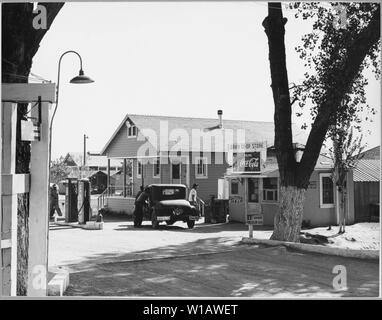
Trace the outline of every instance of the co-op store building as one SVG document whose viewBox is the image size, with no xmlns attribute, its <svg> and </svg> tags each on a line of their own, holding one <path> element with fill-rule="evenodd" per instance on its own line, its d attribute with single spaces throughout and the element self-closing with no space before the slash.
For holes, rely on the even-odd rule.
<svg viewBox="0 0 382 320">
<path fill-rule="evenodd" d="M 246 222 L 247 216 L 257 214 L 259 224 L 272 225 L 279 203 L 279 175 L 273 142 L 274 138 L 274 124 L 270 122 L 231 120 L 222 119 L 222 113 L 218 111 L 218 118 L 212 119 L 127 114 L 101 152 L 110 159 L 118 159 L 123 161 L 122 179 L 120 185 L 116 186 L 109 185 L 109 192 L 104 202 L 110 210 L 132 214 L 134 206 L 134 197 L 139 190 L 140 186 L 155 183 L 183 183 L 190 189 L 194 183 L 198 184 L 198 196 L 202 202 L 208 202 L 211 196 L 229 199 L 229 219 L 233 221 Z M 312 174 L 306 196 L 303 219 L 313 226 L 336 224 L 339 218 L 335 209 L 336 197 L 335 187 L 330 177 L 332 162 L 327 156 L 321 155 Z M 349 224 L 354 219 L 353 188 L 352 172 L 349 172 L 348 182 L 349 200 L 347 204 Z M 293 127 L 296 155 L 297 159 L 302 154 L 304 135 Z"/>
</svg>

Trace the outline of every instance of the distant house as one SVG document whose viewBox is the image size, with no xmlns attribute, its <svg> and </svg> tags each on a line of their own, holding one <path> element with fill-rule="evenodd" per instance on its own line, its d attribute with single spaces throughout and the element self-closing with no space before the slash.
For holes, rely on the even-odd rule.
<svg viewBox="0 0 382 320">
<path fill-rule="evenodd" d="M 64 159 L 63 163 L 67 166 L 72 167 L 78 167 L 81 160 L 83 159 L 79 159 L 72 153 L 67 153 L 67 154 Z M 74 158 L 77 158 L 75 162 Z"/>
<path fill-rule="evenodd" d="M 106 175 L 108 168 L 108 161 L 107 157 L 103 156 L 98 153 L 91 152 L 87 152 L 85 166 L 83 164 L 83 153 L 79 152 L 68 152 L 64 158 L 63 163 L 70 168 L 70 172 L 69 177 L 74 177 L 79 178 L 84 177 L 88 177 L 95 173 L 99 171 L 104 171 Z M 110 159 L 109 168 L 111 175 L 122 169 L 122 162 L 116 159 Z"/>
<path fill-rule="evenodd" d="M 108 158 L 98 153 L 92 153 L 88 152 L 87 154 L 85 166 L 87 170 L 92 171 L 105 171 L 105 173 L 108 169 Z M 123 163 L 121 160 L 115 159 L 110 159 L 109 170 L 113 172 L 118 172 L 116 171 L 122 170 L 123 166 L 122 167 Z"/>
<path fill-rule="evenodd" d="M 204 144 L 192 145 L 192 141 L 188 140 L 192 135 L 194 130 L 201 130 L 206 133 L 211 132 L 219 134 L 229 130 L 236 131 L 240 129 L 244 130 L 246 141 L 261 141 L 269 145 L 273 145 L 274 126 L 272 122 L 228 120 L 163 116 L 139 115 L 127 115 L 118 127 L 101 152 L 110 159 L 122 159 L 132 165 L 132 190 L 131 194 L 135 195 L 138 191 L 140 186 L 155 183 L 183 183 L 190 189 L 195 182 L 199 185 L 198 194 L 203 200 L 207 200 L 213 195 L 217 196 L 217 179 L 223 178 L 228 166 L 225 160 L 225 153 L 217 150 L 216 145 L 222 142 L 213 139 L 210 145 Z M 156 150 L 155 156 L 139 155 L 138 151 L 141 146 L 147 144 L 144 129 L 150 130 L 166 145 L 159 150 L 157 145 L 152 147 Z M 179 140 L 176 134 L 170 135 L 178 130 L 187 136 L 186 140 Z M 163 123 L 167 125 L 168 137 L 160 130 Z M 175 145 L 180 145 L 182 152 L 172 152 Z M 222 160 L 219 163 L 218 158 Z"/>
<path fill-rule="evenodd" d="M 355 218 L 355 222 L 373 221 L 377 221 L 379 216 L 380 198 L 380 147 L 378 146 L 362 153 L 362 157 L 354 170 L 354 196 Z"/>
<path fill-rule="evenodd" d="M 109 159 L 105 156 L 100 155 L 99 153 L 89 152 L 86 155 L 85 167 L 83 164 L 83 153 L 77 152 L 68 152 L 64 158 L 63 162 L 70 170 L 68 177 L 72 178 L 83 179 L 81 178 L 89 179 L 91 186 L 91 193 L 96 194 L 103 193 L 109 184 L 115 191 L 114 185 L 115 187 L 116 180 L 114 176 L 117 172 L 121 172 L 123 170 L 122 161 L 115 159 Z M 59 184 L 60 188 L 60 194 L 65 192 L 63 181 Z M 128 167 L 125 168 L 128 172 Z"/>
<path fill-rule="evenodd" d="M 89 175 L 86 177 L 89 181 L 90 183 L 91 193 L 94 194 L 99 194 L 103 192 L 107 187 L 107 173 L 99 170 L 100 171 L 94 171 Z"/>
</svg>

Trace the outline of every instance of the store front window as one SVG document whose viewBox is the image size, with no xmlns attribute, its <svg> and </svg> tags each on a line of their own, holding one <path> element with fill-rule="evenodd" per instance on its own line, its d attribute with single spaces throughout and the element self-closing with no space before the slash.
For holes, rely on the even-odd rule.
<svg viewBox="0 0 382 320">
<path fill-rule="evenodd" d="M 259 179 L 255 178 L 249 178 L 248 181 L 248 202 L 252 202 L 257 203 L 259 202 Z"/>
<path fill-rule="evenodd" d="M 263 181 L 263 199 L 264 201 L 273 202 L 277 202 L 278 200 L 278 183 L 277 178 L 264 178 Z"/>
</svg>

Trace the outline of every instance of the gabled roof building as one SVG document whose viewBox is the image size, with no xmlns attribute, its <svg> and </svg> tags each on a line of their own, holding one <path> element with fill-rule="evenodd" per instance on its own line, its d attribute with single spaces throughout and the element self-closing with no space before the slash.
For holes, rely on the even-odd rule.
<svg viewBox="0 0 382 320">
<path fill-rule="evenodd" d="M 189 190 L 193 184 L 198 184 L 198 198 L 203 203 L 207 203 L 212 197 L 229 199 L 231 220 L 246 222 L 249 216 L 257 215 L 259 224 L 273 225 L 273 220 L 279 204 L 279 176 L 274 147 L 274 122 L 267 122 L 243 120 L 225 120 L 220 109 L 216 119 L 128 114 L 125 117 L 102 149 L 101 154 L 109 159 L 117 159 L 123 162 L 124 167 L 128 165 L 132 168 L 131 175 L 122 174 L 122 184 L 117 191 L 115 186 L 108 202 L 108 207 L 116 211 L 126 211 L 132 213 L 134 200 L 129 200 L 129 195 L 135 196 L 141 186 L 158 183 L 184 184 Z M 314 225 L 335 224 L 338 219 L 335 207 L 336 198 L 334 185 L 331 178 L 332 162 L 327 156 L 321 155 L 317 162 L 307 194 L 305 221 L 309 224 Z M 306 139 L 306 133 L 293 125 L 292 129 L 296 159 L 300 159 Z M 121 200 L 121 195 L 126 201 Z M 127 201 L 133 206 L 128 206 Z"/>
</svg>

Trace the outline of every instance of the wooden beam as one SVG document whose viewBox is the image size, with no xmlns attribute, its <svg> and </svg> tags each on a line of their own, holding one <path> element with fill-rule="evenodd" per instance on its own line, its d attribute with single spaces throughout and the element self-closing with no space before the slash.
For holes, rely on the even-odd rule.
<svg viewBox="0 0 382 320">
<path fill-rule="evenodd" d="M 26 102 L 24 103 L 36 102 L 38 101 L 38 97 L 41 96 L 41 101 L 44 102 L 55 103 L 55 89 L 56 87 L 54 83 L 44 84 L 40 84 L 20 83 L 10 84 L 6 83 L 2 85 L 2 101 L 7 102 Z"/>
<path fill-rule="evenodd" d="M 15 171 L 16 144 L 16 134 L 17 112 L 17 104 L 8 102 L 6 103 L 2 103 L 2 128 L 1 135 L 3 140 L 2 143 L 2 174 L 13 174 Z M 14 143 L 11 142 L 14 141 Z"/>
<path fill-rule="evenodd" d="M 31 162 L 30 166 L 31 170 L 30 193 L 29 230 L 28 267 L 28 277 L 27 296 L 41 297 L 47 295 L 48 247 L 49 207 L 48 209 L 49 191 L 49 123 L 50 103 L 42 103 L 41 114 L 41 140 L 37 141 L 31 142 Z M 38 109 L 36 108 L 32 110 L 32 116 L 37 116 Z M 51 87 L 52 92 L 54 87 Z"/>
<path fill-rule="evenodd" d="M 2 221 L 8 221 L 8 227 L 10 222 L 10 234 L 12 243 L 11 250 L 10 278 L 11 282 L 10 293 L 11 296 L 16 296 L 17 282 L 17 218 L 17 209 L 18 203 L 17 198 L 17 194 L 12 194 L 12 190 L 13 176 L 15 172 L 16 162 L 16 137 L 17 115 L 17 106 L 15 103 L 7 102 L 2 102 L 1 114 L 1 130 L 2 142 L 1 147 L 2 151 L 1 158 L 1 178 L 5 177 L 5 181 L 1 181 L 1 200 L 2 204 L 1 217 Z M 4 195 L 4 191 L 8 193 L 8 195 Z"/>
<path fill-rule="evenodd" d="M 11 195 L 23 193 L 28 193 L 29 191 L 29 185 L 30 175 L 28 174 L 2 174 L 1 177 L 1 181 L 2 189 L 1 194 L 4 195 Z"/>
</svg>

